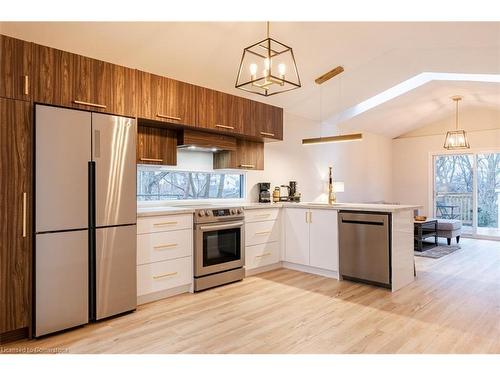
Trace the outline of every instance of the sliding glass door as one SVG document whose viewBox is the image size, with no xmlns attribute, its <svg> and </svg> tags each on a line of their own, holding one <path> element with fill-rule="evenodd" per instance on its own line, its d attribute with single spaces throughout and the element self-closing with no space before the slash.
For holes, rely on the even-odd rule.
<svg viewBox="0 0 500 375">
<path fill-rule="evenodd" d="M 455 154 L 453 155 L 437 155 L 434 159 L 434 207 L 435 217 L 443 219 L 449 219 L 462 220 L 463 234 L 473 234 L 473 222 L 474 202 L 473 198 L 474 182 L 474 159 L 472 154 Z"/>
<path fill-rule="evenodd" d="M 433 206 L 434 216 L 438 218 L 462 220 L 462 233 L 479 237 L 500 237 L 500 153 L 465 153 L 459 154 L 434 155 L 433 163 L 433 186 Z"/>
<path fill-rule="evenodd" d="M 500 185 L 500 153 L 486 153 L 477 155 L 477 229 L 476 234 L 491 237 L 500 237 Z"/>
</svg>

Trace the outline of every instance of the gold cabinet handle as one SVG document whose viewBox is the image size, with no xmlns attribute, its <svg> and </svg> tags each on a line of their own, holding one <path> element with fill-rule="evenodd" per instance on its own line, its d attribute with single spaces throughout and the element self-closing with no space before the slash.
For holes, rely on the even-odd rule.
<svg viewBox="0 0 500 375">
<path fill-rule="evenodd" d="M 310 210 L 309 215 L 309 223 L 312 223 L 312 213 Z"/>
<path fill-rule="evenodd" d="M 82 105 L 95 107 L 98 108 L 106 109 L 108 107 L 105 105 L 94 103 L 88 102 L 76 100 L 73 100 L 73 103 L 76 104 Z"/>
<path fill-rule="evenodd" d="M 142 158 L 141 156 L 140 160 L 142 161 L 157 162 L 163 162 L 163 159 L 151 158 Z"/>
<path fill-rule="evenodd" d="M 165 222 L 155 223 L 152 225 L 157 226 L 161 226 L 174 225 L 179 223 L 176 221 L 168 221 L 170 222 Z"/>
<path fill-rule="evenodd" d="M 173 273 L 169 273 L 160 275 L 153 276 L 154 281 L 155 280 L 167 277 L 174 276 L 178 274 L 178 272 L 171 272 Z"/>
<path fill-rule="evenodd" d="M 27 75 L 23 76 L 24 80 L 24 93 L 25 95 L 29 95 L 29 77 L 30 76 Z"/>
<path fill-rule="evenodd" d="M 260 134 L 264 136 L 268 136 L 273 137 L 276 135 L 274 133 L 270 133 L 261 131 Z"/>
<path fill-rule="evenodd" d="M 239 167 L 242 168 L 248 168 L 252 169 L 255 168 L 255 165 L 249 164 L 240 164 Z"/>
<path fill-rule="evenodd" d="M 309 222 L 308 219 L 308 211 L 306 211 L 305 214 L 305 222 L 308 223 Z"/>
<path fill-rule="evenodd" d="M 254 233 L 257 235 L 262 235 L 269 234 L 272 232 L 270 231 L 262 231 Z"/>
<path fill-rule="evenodd" d="M 260 258 L 261 257 L 265 257 L 271 255 L 271 253 L 269 252 L 265 252 L 267 253 L 264 253 L 260 255 L 256 255 L 256 257 Z"/>
<path fill-rule="evenodd" d="M 22 221 L 23 221 L 22 236 L 24 238 L 26 238 L 27 232 L 27 194 L 25 191 L 23 194 L 23 206 Z"/>
<path fill-rule="evenodd" d="M 268 217 L 271 215 L 269 214 L 261 214 L 253 216 L 257 218 L 263 218 Z"/>
<path fill-rule="evenodd" d="M 158 250 L 160 249 L 167 248 L 171 248 L 176 247 L 179 245 L 176 243 L 172 243 L 174 244 L 168 244 L 158 245 L 154 246 L 154 249 Z"/>
<path fill-rule="evenodd" d="M 234 127 L 232 126 L 230 126 L 217 124 L 215 126 L 220 128 L 234 130 Z"/>
<path fill-rule="evenodd" d="M 180 121 L 181 119 L 181 117 L 171 116 L 158 113 L 157 114 L 156 116 L 162 118 L 172 120 Z"/>
</svg>

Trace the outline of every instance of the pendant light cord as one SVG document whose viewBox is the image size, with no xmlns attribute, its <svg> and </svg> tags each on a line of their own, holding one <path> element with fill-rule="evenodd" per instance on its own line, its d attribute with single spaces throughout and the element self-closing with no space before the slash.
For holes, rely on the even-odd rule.
<svg viewBox="0 0 500 375">
<path fill-rule="evenodd" d="M 458 119 L 459 113 L 458 109 L 459 105 L 459 100 L 456 100 L 456 130 L 458 130 Z"/>
<path fill-rule="evenodd" d="M 269 38 L 270 32 L 270 23 L 271 22 L 267 21 L 267 38 Z"/>
</svg>

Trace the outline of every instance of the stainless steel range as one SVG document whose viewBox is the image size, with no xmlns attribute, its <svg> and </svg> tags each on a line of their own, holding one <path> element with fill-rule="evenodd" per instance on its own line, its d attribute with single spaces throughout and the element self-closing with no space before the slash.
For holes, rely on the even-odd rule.
<svg viewBox="0 0 500 375">
<path fill-rule="evenodd" d="M 241 207 L 209 207 L 195 210 L 194 225 L 194 290 L 198 291 L 240 280 L 244 278 L 244 213 Z"/>
</svg>

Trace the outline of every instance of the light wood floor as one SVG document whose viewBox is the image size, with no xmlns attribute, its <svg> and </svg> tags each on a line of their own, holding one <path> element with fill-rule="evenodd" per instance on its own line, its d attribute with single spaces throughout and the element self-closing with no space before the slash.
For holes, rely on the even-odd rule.
<svg viewBox="0 0 500 375">
<path fill-rule="evenodd" d="M 418 278 L 413 284 L 395 293 L 365 285 L 338 281 L 318 276 L 282 269 L 248 278 L 241 282 L 192 295 L 185 294 L 139 307 L 135 313 L 42 339 L 15 343 L 3 348 L 11 350 L 16 348 L 68 350 L 73 353 L 500 353 L 500 242 L 463 239 L 462 249 L 440 260 L 416 257 Z"/>
</svg>

